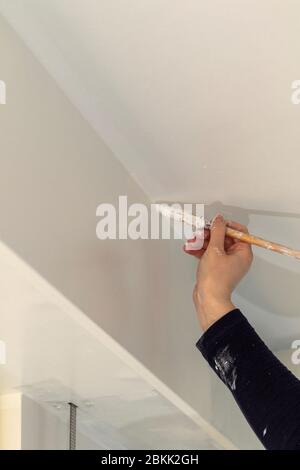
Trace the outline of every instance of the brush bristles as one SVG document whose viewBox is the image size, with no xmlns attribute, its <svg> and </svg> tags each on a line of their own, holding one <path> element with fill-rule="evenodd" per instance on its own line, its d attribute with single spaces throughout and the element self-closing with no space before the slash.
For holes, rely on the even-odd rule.
<svg viewBox="0 0 300 470">
<path fill-rule="evenodd" d="M 209 225 L 205 221 L 204 217 L 195 216 L 187 212 L 182 211 L 178 207 L 176 208 L 169 206 L 165 204 L 156 204 L 156 207 L 159 212 L 166 217 L 170 218 L 176 221 L 185 223 L 194 227 L 195 229 L 200 230 Z"/>
</svg>

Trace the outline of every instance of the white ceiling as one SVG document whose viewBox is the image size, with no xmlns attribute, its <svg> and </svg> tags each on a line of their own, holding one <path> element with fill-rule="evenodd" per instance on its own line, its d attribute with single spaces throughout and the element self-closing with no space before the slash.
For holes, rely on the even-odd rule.
<svg viewBox="0 0 300 470">
<path fill-rule="evenodd" d="M 220 210 L 228 217 L 249 225 L 251 231 L 261 236 L 300 248 L 300 188 L 298 175 L 300 171 L 300 106 L 291 104 L 291 82 L 299 78 L 300 34 L 299 24 L 300 4 L 298 0 L 227 0 L 188 0 L 53 0 L 49 1 L 31 0 L 0 0 L 0 11 L 12 25 L 69 97 L 151 198 L 175 201 L 205 202 L 208 216 Z M 273 342 L 276 347 L 287 347 L 279 339 L 288 338 L 300 330 L 298 319 L 298 286 L 300 262 L 257 250 L 256 262 L 248 278 L 239 291 L 241 298 L 239 305 L 253 311 L 255 323 Z"/>
<path fill-rule="evenodd" d="M 11 22 L 110 147 L 152 199 L 164 199 L 213 203 L 217 201 L 247 209 L 298 213 L 299 189 L 298 181 L 300 140 L 299 133 L 300 107 L 291 104 L 291 82 L 299 78 L 300 33 L 299 24 L 300 4 L 298 0 L 190 0 L 186 2 L 179 0 L 53 0 L 49 1 L 31 0 L 0 0 L 0 10 Z"/>
<path fill-rule="evenodd" d="M 300 77 L 300 31 L 299 26 L 300 4 L 297 0 L 179 0 L 20 0 L 0 0 L 0 10 L 64 91 L 152 200 L 206 202 L 209 215 L 220 209 L 227 217 L 249 224 L 254 233 L 300 248 L 299 174 L 300 170 L 300 107 L 291 103 L 291 83 Z M 299 262 L 269 253 L 257 250 L 254 267 L 239 289 L 238 303 L 249 315 L 250 319 L 273 347 L 288 347 L 288 341 L 299 336 Z"/>
</svg>

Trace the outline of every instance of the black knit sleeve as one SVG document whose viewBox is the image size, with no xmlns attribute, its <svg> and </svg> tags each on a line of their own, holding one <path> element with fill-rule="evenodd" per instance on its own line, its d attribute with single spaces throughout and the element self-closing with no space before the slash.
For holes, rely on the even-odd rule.
<svg viewBox="0 0 300 470">
<path fill-rule="evenodd" d="M 266 346 L 239 310 L 235 309 L 216 322 L 207 330 L 196 344 L 197 347 L 222 381 L 227 385 L 248 422 L 266 449 L 295 449 L 300 450 L 300 382 L 274 355 Z"/>
</svg>

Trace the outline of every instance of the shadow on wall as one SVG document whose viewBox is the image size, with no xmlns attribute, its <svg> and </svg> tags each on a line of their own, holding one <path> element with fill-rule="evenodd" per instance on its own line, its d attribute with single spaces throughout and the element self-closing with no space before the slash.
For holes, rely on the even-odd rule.
<svg viewBox="0 0 300 470">
<path fill-rule="evenodd" d="M 295 272 L 288 269 L 269 262 L 257 256 L 254 259 L 253 266 L 246 278 L 239 286 L 238 293 L 248 301 L 262 308 L 279 316 L 295 317 L 299 316 L 300 304 L 300 273 Z M 223 205 L 219 200 L 213 203 L 205 206 L 205 217 L 209 219 L 213 217 L 218 212 L 222 213 L 225 218 L 238 221 L 245 225 L 249 225 L 250 215 L 259 215 L 285 218 L 300 219 L 300 214 L 296 213 L 291 213 L 267 211 L 252 209 L 246 209 L 235 206 Z"/>
</svg>

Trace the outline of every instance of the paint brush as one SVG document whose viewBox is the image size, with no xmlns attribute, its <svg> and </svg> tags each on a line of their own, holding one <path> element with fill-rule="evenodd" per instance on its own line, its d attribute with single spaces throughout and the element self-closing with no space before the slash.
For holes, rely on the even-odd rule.
<svg viewBox="0 0 300 470">
<path fill-rule="evenodd" d="M 300 250 L 295 250 L 284 245 L 264 239 L 254 235 L 246 233 L 227 227 L 226 228 L 226 236 L 231 238 L 240 240 L 246 243 L 270 250 L 284 255 L 300 259 Z M 179 222 L 185 223 L 194 227 L 195 231 L 211 228 L 211 222 L 206 221 L 204 217 L 200 217 L 165 204 L 156 204 L 157 210 L 164 216 Z"/>
</svg>

